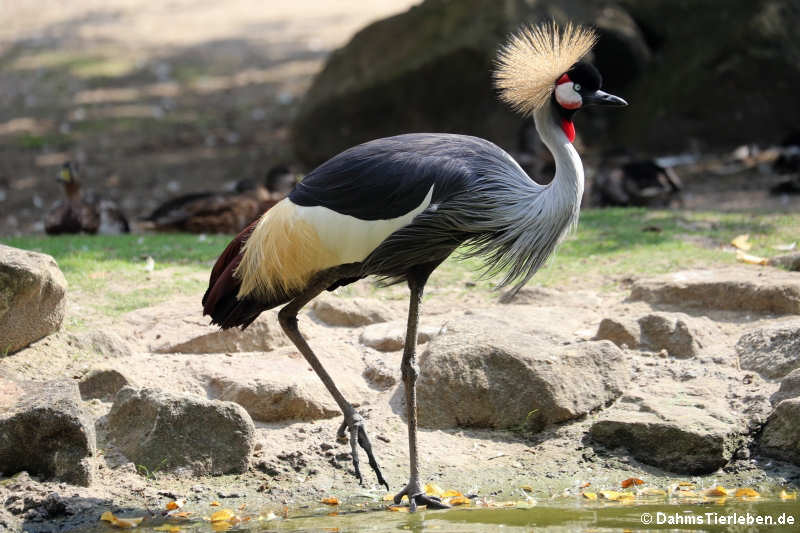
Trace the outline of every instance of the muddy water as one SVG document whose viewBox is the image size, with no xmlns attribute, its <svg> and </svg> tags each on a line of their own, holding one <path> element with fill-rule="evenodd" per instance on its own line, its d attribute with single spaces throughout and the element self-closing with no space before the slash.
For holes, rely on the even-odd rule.
<svg viewBox="0 0 800 533">
<path fill-rule="evenodd" d="M 440 511 L 420 511 L 414 514 L 387 511 L 376 504 L 371 510 L 356 509 L 333 511 L 329 508 L 306 512 L 289 512 L 287 518 L 273 518 L 267 511 L 262 515 L 251 515 L 247 521 L 236 524 L 210 523 L 207 519 L 180 523 L 180 531 L 204 532 L 219 531 L 342 532 L 386 532 L 395 531 L 430 532 L 502 532 L 633 531 L 782 531 L 789 532 L 800 531 L 800 503 L 772 498 L 762 498 L 752 501 L 730 500 L 713 500 L 702 503 L 686 504 L 661 502 L 624 504 L 615 502 L 603 503 L 572 499 L 542 503 L 489 508 L 475 505 Z M 139 531 L 168 531 L 163 522 L 149 521 L 139 527 Z M 98 532 L 111 530 L 98 525 Z"/>
</svg>

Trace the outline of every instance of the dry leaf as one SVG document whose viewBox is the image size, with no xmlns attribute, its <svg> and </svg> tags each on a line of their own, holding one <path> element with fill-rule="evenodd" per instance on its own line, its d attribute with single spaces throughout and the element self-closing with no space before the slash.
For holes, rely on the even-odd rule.
<svg viewBox="0 0 800 533">
<path fill-rule="evenodd" d="M 169 502 L 166 506 L 166 510 L 170 511 L 179 509 L 185 505 L 186 503 L 186 499 L 180 499 L 173 501 Z"/>
<path fill-rule="evenodd" d="M 584 482 L 579 488 L 581 489 L 586 488 L 592 485 L 591 484 L 590 482 Z"/>
<path fill-rule="evenodd" d="M 242 503 L 238 508 L 238 510 L 243 510 L 245 509 L 247 504 L 246 503 Z"/>
<path fill-rule="evenodd" d="M 220 503 L 217 501 L 213 501 L 208 505 L 213 506 L 220 506 Z"/>
<path fill-rule="evenodd" d="M 610 490 L 606 490 L 608 491 L 600 491 L 599 494 L 602 498 L 613 501 L 619 499 L 620 495 L 620 493 L 616 491 Z"/>
<path fill-rule="evenodd" d="M 643 496 L 666 496 L 666 491 L 662 489 L 654 488 L 644 488 L 639 491 L 639 494 Z"/>
<path fill-rule="evenodd" d="M 165 531 L 171 533 L 177 533 L 181 531 L 181 527 L 176 525 L 167 524 L 163 524 L 163 525 L 156 527 L 153 528 L 154 531 Z"/>
<path fill-rule="evenodd" d="M 442 499 L 463 496 L 463 494 L 458 491 L 457 491 L 450 489 L 446 491 L 445 490 L 441 497 Z"/>
<path fill-rule="evenodd" d="M 626 479 L 621 482 L 621 487 L 623 488 L 627 488 L 633 485 L 640 485 L 644 484 L 644 481 L 640 479 L 631 477 Z"/>
<path fill-rule="evenodd" d="M 593 492 L 582 492 L 581 495 L 585 498 L 589 500 L 593 501 L 597 500 L 597 494 Z"/>
<path fill-rule="evenodd" d="M 172 518 L 177 518 L 186 519 L 192 514 L 191 512 L 174 510 L 176 511 L 171 511 L 167 513 L 167 517 Z"/>
<path fill-rule="evenodd" d="M 233 525 L 231 522 L 222 520 L 224 521 L 215 521 L 211 523 L 212 531 L 217 532 L 222 532 L 227 531 L 233 527 Z"/>
<path fill-rule="evenodd" d="M 635 494 L 631 492 L 623 492 L 618 495 L 617 501 L 633 501 L 635 498 Z"/>
<path fill-rule="evenodd" d="M 107 511 L 102 514 L 100 520 L 110 522 L 114 526 L 120 528 L 132 528 L 136 527 L 141 524 L 144 519 L 143 517 L 137 518 L 119 518 L 114 515 L 109 511 Z"/>
<path fill-rule="evenodd" d="M 399 506 L 390 506 L 389 505 L 388 510 L 394 512 L 403 512 L 408 513 L 409 511 L 409 507 Z"/>
<path fill-rule="evenodd" d="M 235 515 L 233 511 L 229 509 L 222 509 L 212 514 L 210 518 L 211 522 L 226 521 L 232 519 Z"/>
<path fill-rule="evenodd" d="M 749 234 L 744 234 L 736 236 L 731 242 L 731 245 L 740 250 L 747 251 L 752 248 L 752 243 L 748 242 L 749 238 Z"/>
<path fill-rule="evenodd" d="M 448 501 L 449 504 L 455 506 L 464 505 L 468 505 L 471 503 L 470 499 L 462 495 L 461 495 L 450 498 Z"/>
<path fill-rule="evenodd" d="M 331 516 L 333 517 L 338 516 L 338 511 L 333 511 L 329 513 L 327 513 L 327 516 Z"/>
<path fill-rule="evenodd" d="M 697 493 L 691 490 L 681 490 L 676 493 L 678 497 L 683 498 L 694 498 L 699 497 Z"/>
<path fill-rule="evenodd" d="M 749 488 L 738 488 L 735 493 L 735 497 L 740 498 L 756 498 L 761 497 L 759 493 L 753 489 Z"/>
<path fill-rule="evenodd" d="M 797 492 L 788 493 L 786 490 L 782 490 L 779 495 L 780 500 L 793 500 L 797 499 Z"/>
<path fill-rule="evenodd" d="M 426 495 L 440 497 L 444 494 L 444 491 L 439 485 L 427 483 L 424 487 L 424 491 Z"/>
<path fill-rule="evenodd" d="M 719 497 L 723 497 L 728 495 L 728 490 L 721 486 L 717 486 L 707 490 L 705 493 L 706 496 Z"/>
<path fill-rule="evenodd" d="M 321 503 L 332 506 L 339 505 L 340 502 L 339 502 L 338 498 L 332 497 L 328 498 L 321 499 Z"/>
<path fill-rule="evenodd" d="M 747 254 L 741 251 L 737 251 L 736 256 L 737 261 L 749 264 L 760 265 L 764 266 L 767 265 L 767 259 L 758 256 Z"/>
</svg>

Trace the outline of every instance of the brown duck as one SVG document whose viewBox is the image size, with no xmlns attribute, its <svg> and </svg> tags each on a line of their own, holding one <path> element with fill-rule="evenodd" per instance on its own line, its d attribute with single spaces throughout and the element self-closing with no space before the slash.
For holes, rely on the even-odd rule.
<svg viewBox="0 0 800 533">
<path fill-rule="evenodd" d="M 266 184 L 255 184 L 249 180 L 240 180 L 232 192 L 200 192 L 185 195 L 169 200 L 154 210 L 144 221 L 143 228 L 159 231 L 177 231 L 193 233 L 237 233 L 283 198 L 294 185 L 294 176 L 285 166 L 276 166 L 267 173 Z"/>
<path fill-rule="evenodd" d="M 85 195 L 81 193 L 81 185 L 76 164 L 69 162 L 64 163 L 58 175 L 58 180 L 62 183 L 65 194 L 65 198 L 56 203 L 45 217 L 45 233 L 52 235 L 82 233 L 94 234 L 98 233 L 111 234 L 128 233 L 130 230 L 128 220 L 115 203 L 108 200 L 99 200 L 92 195 Z"/>
</svg>

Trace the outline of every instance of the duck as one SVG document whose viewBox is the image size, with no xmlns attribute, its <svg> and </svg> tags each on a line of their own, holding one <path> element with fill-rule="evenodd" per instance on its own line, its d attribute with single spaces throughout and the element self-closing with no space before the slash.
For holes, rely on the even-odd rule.
<svg viewBox="0 0 800 533">
<path fill-rule="evenodd" d="M 155 209 L 150 215 L 143 219 L 143 228 L 154 231 L 173 231 L 193 233 L 237 233 L 287 195 L 296 184 L 296 176 L 284 165 L 277 165 L 267 172 L 264 184 L 245 179 L 237 181 L 233 191 L 212 192 L 208 191 L 192 193 L 170 199 Z"/>
<path fill-rule="evenodd" d="M 669 207 L 675 199 L 681 201 L 683 185 L 681 179 L 673 169 L 662 165 L 657 160 L 633 158 L 627 155 L 608 156 L 598 167 L 592 185 L 592 204 L 598 206 L 632 206 Z"/>
</svg>

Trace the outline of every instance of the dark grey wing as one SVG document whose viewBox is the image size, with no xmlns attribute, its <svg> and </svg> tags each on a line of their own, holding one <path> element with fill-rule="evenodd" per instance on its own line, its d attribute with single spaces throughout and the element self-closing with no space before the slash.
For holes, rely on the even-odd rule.
<svg viewBox="0 0 800 533">
<path fill-rule="evenodd" d="M 434 185 L 433 204 L 438 202 L 473 179 L 473 169 L 470 164 L 470 158 L 485 141 L 471 137 L 447 134 L 409 134 L 375 140 L 348 149 L 319 166 L 307 175 L 289 195 L 290 201 L 301 206 L 323 206 L 341 214 L 349 215 L 362 220 L 384 220 L 401 216 L 418 207 Z"/>
</svg>

